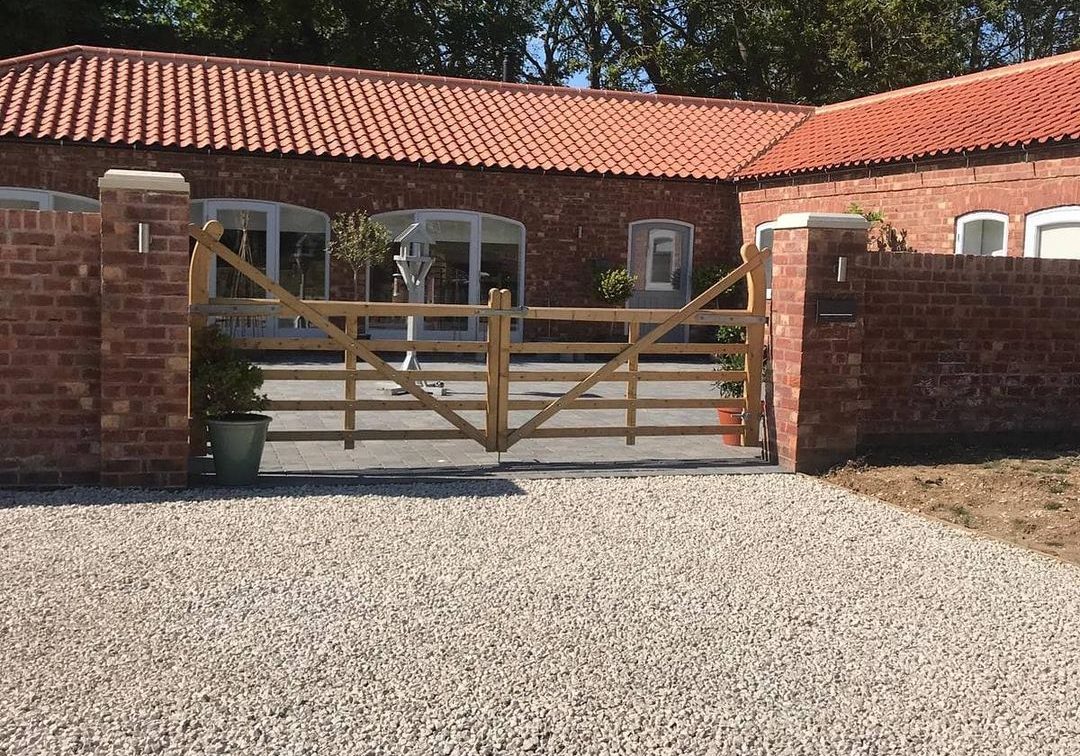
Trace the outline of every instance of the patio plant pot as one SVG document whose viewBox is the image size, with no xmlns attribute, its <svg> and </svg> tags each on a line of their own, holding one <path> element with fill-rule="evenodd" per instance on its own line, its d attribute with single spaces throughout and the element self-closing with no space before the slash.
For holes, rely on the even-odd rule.
<svg viewBox="0 0 1080 756">
<path fill-rule="evenodd" d="M 720 426 L 737 425 L 742 423 L 742 414 L 743 410 L 738 408 L 716 408 Z M 738 432 L 721 434 L 721 440 L 725 445 L 740 446 L 742 439 L 742 434 Z"/>
<path fill-rule="evenodd" d="M 229 486 L 253 485 L 257 477 L 271 417 L 259 414 L 235 414 L 207 420 L 215 470 L 218 483 Z"/>
</svg>

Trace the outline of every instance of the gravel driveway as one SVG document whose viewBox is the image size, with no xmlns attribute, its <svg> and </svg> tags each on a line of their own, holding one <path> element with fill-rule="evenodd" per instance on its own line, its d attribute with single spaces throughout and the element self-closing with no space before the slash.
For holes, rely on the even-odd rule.
<svg viewBox="0 0 1080 756">
<path fill-rule="evenodd" d="M 1080 746 L 1080 569 L 916 518 L 801 476 L 752 476 L 463 482 L 365 489 L 262 491 L 254 498 L 216 498 L 220 492 L 168 496 L 94 491 L 0 495 L 15 506 L 0 512 L 0 753 L 505 754 L 1077 754 Z"/>
</svg>

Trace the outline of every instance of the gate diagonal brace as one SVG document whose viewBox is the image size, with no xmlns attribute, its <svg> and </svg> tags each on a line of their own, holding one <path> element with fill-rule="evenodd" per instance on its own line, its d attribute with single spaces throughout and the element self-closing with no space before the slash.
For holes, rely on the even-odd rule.
<svg viewBox="0 0 1080 756">
<path fill-rule="evenodd" d="M 327 334 L 329 338 L 370 365 L 381 376 L 397 384 L 426 407 L 442 417 L 471 439 L 486 446 L 486 436 L 456 412 L 445 407 L 409 377 L 387 363 L 357 340 L 350 337 L 316 309 L 273 281 L 260 270 L 244 260 L 218 240 L 224 229 L 218 221 L 209 221 L 203 229 L 193 224 L 189 225 L 189 234 L 197 242 L 195 254 L 199 254 L 199 247 L 221 258 L 267 292 L 277 297 L 281 305 L 287 308 Z"/>
</svg>

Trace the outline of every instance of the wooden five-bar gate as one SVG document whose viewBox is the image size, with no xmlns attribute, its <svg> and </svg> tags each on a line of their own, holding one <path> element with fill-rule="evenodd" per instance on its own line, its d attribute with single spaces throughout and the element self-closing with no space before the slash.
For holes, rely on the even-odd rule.
<svg viewBox="0 0 1080 756">
<path fill-rule="evenodd" d="M 427 304 L 307 300 L 296 297 L 221 242 L 222 225 L 211 220 L 202 228 L 190 226 L 195 245 L 190 268 L 190 307 L 192 328 L 204 326 L 210 317 L 256 319 L 295 315 L 326 334 L 326 338 L 237 338 L 239 347 L 256 350 L 339 351 L 345 355 L 342 369 L 264 369 L 267 381 L 342 381 L 343 399 L 271 400 L 269 411 L 342 411 L 343 427 L 339 430 L 271 430 L 269 441 L 343 441 L 347 449 L 362 440 L 471 439 L 493 453 L 504 451 L 527 438 L 625 437 L 627 445 L 644 436 L 740 434 L 744 446 L 758 445 L 762 402 L 762 367 L 766 319 L 763 263 L 770 252 L 748 244 L 741 248 L 742 264 L 679 310 L 607 308 L 512 307 L 510 290 L 491 289 L 487 305 Z M 486 341 L 358 340 L 359 319 L 369 317 L 409 317 L 479 317 L 487 320 Z M 626 324 L 627 342 L 512 342 L 510 329 L 513 318 Z M 483 354 L 487 360 L 483 370 L 399 370 L 376 354 L 414 349 L 421 353 Z M 639 425 L 638 410 L 726 408 L 740 411 L 741 422 L 731 425 Z M 698 398 L 637 396 L 640 382 L 736 382 L 744 385 L 742 398 L 723 398 L 716 393 Z M 267 292 L 269 299 L 229 299 L 209 297 L 209 279 L 217 256 Z M 411 429 L 356 427 L 357 412 L 427 410 L 449 422 L 451 428 Z M 641 370 L 639 356 L 745 354 L 742 370 L 722 371 L 691 365 L 682 370 Z M 511 369 L 511 356 L 532 354 L 591 354 L 611 357 L 594 371 Z M 675 328 L 688 325 L 745 326 L 744 343 L 667 343 L 660 340 Z M 625 410 L 624 426 L 544 426 L 562 410 Z M 459 382 L 485 382 L 486 397 L 478 400 L 435 397 L 420 382 Z M 571 383 L 572 387 L 553 400 L 514 398 L 510 387 L 517 381 Z M 745 277 L 749 301 L 745 310 L 705 309 L 722 293 Z M 389 381 L 413 399 L 357 399 L 359 381 Z M 600 382 L 626 383 L 622 398 L 586 397 L 586 392 Z M 510 427 L 510 411 L 536 412 L 518 427 Z M 482 428 L 462 417 L 462 411 L 484 412 Z M 656 325 L 642 334 L 642 324 Z"/>
</svg>

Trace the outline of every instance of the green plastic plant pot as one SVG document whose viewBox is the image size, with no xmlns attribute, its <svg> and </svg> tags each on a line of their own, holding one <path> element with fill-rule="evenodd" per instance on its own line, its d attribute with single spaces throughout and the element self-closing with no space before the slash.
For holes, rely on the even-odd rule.
<svg viewBox="0 0 1080 756">
<path fill-rule="evenodd" d="M 252 485 L 257 479 L 268 428 L 271 418 L 265 415 L 253 414 L 241 414 L 207 420 L 217 483 L 228 486 L 241 486 Z"/>
</svg>

